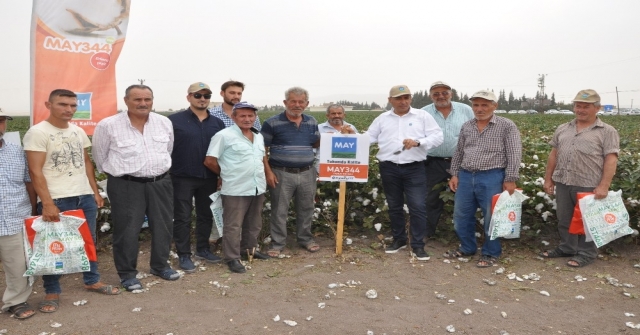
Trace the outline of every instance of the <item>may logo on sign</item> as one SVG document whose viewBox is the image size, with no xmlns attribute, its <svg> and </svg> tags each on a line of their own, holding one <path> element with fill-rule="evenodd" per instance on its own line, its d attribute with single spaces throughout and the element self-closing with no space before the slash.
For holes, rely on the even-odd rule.
<svg viewBox="0 0 640 335">
<path fill-rule="evenodd" d="M 331 158 L 356 158 L 357 144 L 357 139 L 354 137 L 332 137 Z"/>
<path fill-rule="evenodd" d="M 92 92 L 83 93 L 75 92 L 77 96 L 77 108 L 76 112 L 73 117 L 73 119 L 90 120 L 92 113 Z"/>
</svg>

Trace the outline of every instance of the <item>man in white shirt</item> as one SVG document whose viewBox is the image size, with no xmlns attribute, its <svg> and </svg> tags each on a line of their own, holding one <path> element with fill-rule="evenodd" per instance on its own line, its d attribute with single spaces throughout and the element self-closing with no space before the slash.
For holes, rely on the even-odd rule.
<svg viewBox="0 0 640 335">
<path fill-rule="evenodd" d="M 378 143 L 379 150 L 376 156 L 380 163 L 379 168 L 384 190 L 388 204 L 391 228 L 394 240 L 392 244 L 386 248 L 385 253 L 395 253 L 406 246 L 408 240 L 405 225 L 404 204 L 406 199 L 410 217 L 411 246 L 413 252 L 418 260 L 428 260 L 429 256 L 424 249 L 424 239 L 426 227 L 426 178 L 424 161 L 428 150 L 438 146 L 444 141 L 442 131 L 431 115 L 420 110 L 411 107 L 411 94 L 409 88 L 404 85 L 398 85 L 391 88 L 388 100 L 393 108 L 377 117 L 366 132 L 370 137 L 370 143 Z"/>
<path fill-rule="evenodd" d="M 167 117 L 151 112 L 154 100 L 152 89 L 144 85 L 133 85 L 127 88 L 124 100 L 129 110 L 101 120 L 96 127 L 93 138 L 94 145 L 93 156 L 98 170 L 105 172 L 108 177 L 107 186 L 113 221 L 113 246 L 114 262 L 124 288 L 129 292 L 143 288 L 137 277 L 138 237 L 146 214 L 152 236 L 150 258 L 150 273 L 166 280 L 178 280 L 181 275 L 169 267 L 168 261 L 171 242 L 173 234 L 173 190 L 171 178 L 168 174 L 172 162 L 171 158 L 174 136 L 172 123 Z"/>
</svg>

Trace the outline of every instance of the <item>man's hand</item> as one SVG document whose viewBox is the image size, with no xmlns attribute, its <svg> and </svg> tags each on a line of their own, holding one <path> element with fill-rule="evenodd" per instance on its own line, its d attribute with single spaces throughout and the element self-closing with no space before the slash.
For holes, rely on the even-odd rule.
<svg viewBox="0 0 640 335">
<path fill-rule="evenodd" d="M 503 185 L 503 191 L 507 190 L 509 194 L 512 195 L 514 192 L 516 188 L 516 183 L 514 182 L 504 182 Z"/>
<path fill-rule="evenodd" d="M 550 179 L 545 179 L 543 186 L 543 188 L 546 193 L 553 196 L 555 188 L 555 183 Z"/>
<path fill-rule="evenodd" d="M 47 205 L 47 206 L 43 205 L 42 212 L 42 219 L 46 222 L 56 222 L 60 221 L 60 213 L 59 209 L 56 205 L 52 204 L 51 205 Z"/>
<path fill-rule="evenodd" d="M 355 132 L 353 128 L 349 125 L 344 125 L 346 126 L 342 126 L 341 131 L 342 134 L 355 134 Z"/>
<path fill-rule="evenodd" d="M 216 189 L 217 191 L 221 190 L 222 184 L 222 179 L 220 176 L 217 181 L 217 185 Z"/>
<path fill-rule="evenodd" d="M 413 147 L 417 147 L 419 144 L 419 142 L 413 139 L 406 139 L 404 140 L 403 141 L 403 145 L 406 150 L 408 150 L 412 148 Z"/>
<path fill-rule="evenodd" d="M 276 175 L 272 172 L 266 172 L 265 175 L 267 183 L 270 188 L 275 188 L 278 181 Z"/>
<path fill-rule="evenodd" d="M 600 186 L 599 184 L 594 190 L 594 198 L 597 199 L 603 199 L 607 197 L 608 193 L 608 187 Z"/>
<path fill-rule="evenodd" d="M 451 191 L 456 192 L 458 187 L 458 178 L 457 176 L 453 176 L 449 181 L 448 185 L 451 190 Z"/>
</svg>

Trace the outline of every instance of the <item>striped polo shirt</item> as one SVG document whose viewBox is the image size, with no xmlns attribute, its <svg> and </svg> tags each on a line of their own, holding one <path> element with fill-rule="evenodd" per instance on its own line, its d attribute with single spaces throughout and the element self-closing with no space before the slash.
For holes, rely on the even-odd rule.
<svg viewBox="0 0 640 335">
<path fill-rule="evenodd" d="M 299 126 L 287 118 L 285 111 L 268 119 L 263 123 L 261 131 L 264 138 L 265 147 L 269 147 L 269 164 L 273 167 L 279 167 L 302 168 L 311 166 L 313 164 L 315 157 L 313 146 L 320 138 L 316 119 L 308 115 L 302 114 L 302 120 Z"/>
<path fill-rule="evenodd" d="M 589 127 L 577 132 L 575 119 L 559 126 L 556 130 L 552 139 L 549 144 L 557 150 L 557 164 L 552 176 L 553 181 L 567 185 L 586 187 L 597 187 L 602 178 L 605 156 L 612 153 L 619 154 L 619 136 L 617 131 L 611 126 L 597 118 L 595 123 Z"/>
</svg>

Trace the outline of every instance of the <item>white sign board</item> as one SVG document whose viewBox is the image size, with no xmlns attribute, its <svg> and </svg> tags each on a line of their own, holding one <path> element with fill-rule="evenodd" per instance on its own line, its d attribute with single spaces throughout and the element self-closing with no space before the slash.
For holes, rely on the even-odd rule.
<svg viewBox="0 0 640 335">
<path fill-rule="evenodd" d="M 319 181 L 367 182 L 368 177 L 369 155 L 369 135 L 360 134 L 321 133 L 319 164 Z"/>
</svg>

